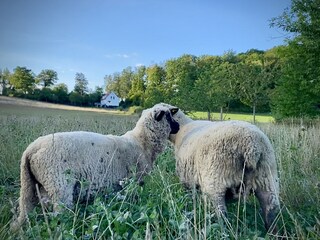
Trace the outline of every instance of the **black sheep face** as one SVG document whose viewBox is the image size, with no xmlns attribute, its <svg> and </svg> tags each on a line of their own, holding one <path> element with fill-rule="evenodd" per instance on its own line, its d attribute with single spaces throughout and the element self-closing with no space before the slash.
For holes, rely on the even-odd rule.
<svg viewBox="0 0 320 240">
<path fill-rule="evenodd" d="M 156 121 L 160 122 L 165 116 L 166 121 L 169 123 L 170 129 L 171 129 L 170 134 L 176 134 L 179 130 L 179 126 L 178 122 L 177 122 L 172 118 L 171 111 L 169 110 L 162 110 L 158 112 L 156 112 L 155 117 Z"/>
</svg>

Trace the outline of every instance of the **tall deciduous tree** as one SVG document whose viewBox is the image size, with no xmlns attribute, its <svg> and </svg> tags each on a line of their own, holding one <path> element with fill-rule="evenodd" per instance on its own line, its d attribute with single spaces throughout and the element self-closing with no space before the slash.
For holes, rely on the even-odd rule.
<svg viewBox="0 0 320 240">
<path fill-rule="evenodd" d="M 66 84 L 65 83 L 61 83 L 56 85 L 55 85 L 52 90 L 52 91 L 55 96 L 55 102 L 67 104 L 65 103 L 68 103 L 68 88 Z"/>
<path fill-rule="evenodd" d="M 319 80 L 317 76 L 311 76 L 314 74 L 310 72 L 313 67 L 309 65 L 310 57 L 302 47 L 293 47 L 293 42 L 287 47 L 283 47 L 278 50 L 280 56 L 283 62 L 282 67 L 282 73 L 276 82 L 276 87 L 272 93 L 271 97 L 272 101 L 272 112 L 276 119 L 279 119 L 289 117 L 297 117 L 314 116 L 319 114 L 319 106 L 320 102 L 319 91 Z"/>
<path fill-rule="evenodd" d="M 89 104 L 87 105 L 92 106 L 96 103 L 100 102 L 103 94 L 104 92 L 103 88 L 99 86 L 96 86 L 94 91 L 91 91 L 88 95 L 87 100 L 86 98 L 87 103 L 85 104 Z"/>
<path fill-rule="evenodd" d="M 57 82 L 58 78 L 57 72 L 53 70 L 49 69 L 44 69 L 46 70 L 43 70 L 37 75 L 36 80 L 39 83 L 45 88 L 53 85 Z"/>
<path fill-rule="evenodd" d="M 203 111 L 207 111 L 209 121 L 211 118 L 211 112 L 217 109 L 219 104 L 218 101 L 219 101 L 220 89 L 218 82 L 222 79 L 216 79 L 217 70 L 221 64 L 221 60 L 219 57 L 211 56 L 204 56 L 197 58 L 197 78 L 195 82 L 194 89 L 192 92 L 194 97 L 194 104 L 193 108 L 199 110 Z"/>
<path fill-rule="evenodd" d="M 249 50 L 246 54 L 242 55 L 242 61 L 236 65 L 235 72 L 235 78 L 238 87 L 240 100 L 245 104 L 251 107 L 253 111 L 253 120 L 255 123 L 256 108 L 260 106 L 269 102 L 269 91 L 274 82 L 275 70 L 275 63 L 278 59 L 272 59 L 271 56 L 267 58 L 263 51 L 253 50 Z"/>
<path fill-rule="evenodd" d="M 30 69 L 28 69 L 25 67 L 19 67 L 19 66 L 15 68 L 13 73 L 10 77 L 10 82 L 14 87 L 16 90 L 20 90 L 26 93 L 30 92 L 33 88 L 35 83 L 35 77 L 33 73 Z"/>
<path fill-rule="evenodd" d="M 84 74 L 82 73 L 76 73 L 75 80 L 75 84 L 74 91 L 81 95 L 82 96 L 84 96 L 88 91 L 88 82 Z"/>
<path fill-rule="evenodd" d="M 146 86 L 145 87 L 146 77 L 146 68 L 145 66 L 142 66 L 138 67 L 133 75 L 132 79 L 131 88 L 128 94 L 128 96 L 133 105 L 140 106 L 144 105 L 145 90 Z"/>
<path fill-rule="evenodd" d="M 119 74 L 118 72 L 111 75 L 106 75 L 104 79 L 105 81 L 106 88 L 106 92 L 111 92 L 111 91 L 115 92 L 119 97 L 120 95 L 120 72 Z"/>
<path fill-rule="evenodd" d="M 133 72 L 131 67 L 124 68 L 120 75 L 119 82 L 119 94 L 118 96 L 123 99 L 127 99 L 128 98 L 128 94 L 131 88 L 131 83 L 133 76 Z"/>
<path fill-rule="evenodd" d="M 11 73 L 10 72 L 7 68 L 3 70 L 0 69 L 0 84 L 1 92 L 0 94 L 4 94 L 4 96 L 7 92 L 7 88 L 10 87 L 10 81 L 9 83 Z"/>
<path fill-rule="evenodd" d="M 165 100 L 165 91 L 164 87 L 165 77 L 165 71 L 161 66 L 157 65 L 149 66 L 146 70 L 146 85 L 147 83 L 145 94 L 145 101 L 144 106 L 146 107 L 150 107 L 157 103 L 162 102 Z"/>
<path fill-rule="evenodd" d="M 293 116 L 312 116 L 319 114 L 320 98 L 319 92 L 320 90 L 320 17 L 320 1 L 316 0 L 292 0 L 291 8 L 284 11 L 282 15 L 271 20 L 271 26 L 280 28 L 285 31 L 291 33 L 287 47 L 280 50 L 280 55 L 283 60 L 282 74 L 276 84 L 276 88 L 272 96 L 273 110 L 278 118 Z"/>
<path fill-rule="evenodd" d="M 167 89 L 168 102 L 178 106 L 183 109 L 187 111 L 192 110 L 195 100 L 195 96 L 193 95 L 193 91 L 197 75 L 196 57 L 192 55 L 183 55 L 181 57 L 167 61 L 165 65 L 166 75 L 165 89 Z"/>
</svg>

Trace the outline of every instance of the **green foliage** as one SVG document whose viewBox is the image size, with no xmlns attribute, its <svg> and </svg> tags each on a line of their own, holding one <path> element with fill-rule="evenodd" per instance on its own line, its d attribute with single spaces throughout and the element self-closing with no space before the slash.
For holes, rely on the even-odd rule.
<svg viewBox="0 0 320 240">
<path fill-rule="evenodd" d="M 232 91 L 230 78 L 228 77 L 229 63 L 225 61 L 221 57 L 207 56 L 203 56 L 197 59 L 197 77 L 194 88 L 193 92 L 194 98 L 194 102 L 193 109 L 207 111 L 208 113 L 208 118 L 210 119 L 211 114 L 214 110 L 221 109 L 226 106 L 231 98 Z"/>
<path fill-rule="evenodd" d="M 35 79 L 34 75 L 31 70 L 26 68 L 27 67 L 19 67 L 19 66 L 15 68 L 13 73 L 10 75 L 10 79 L 9 80 L 11 85 L 13 85 L 15 89 L 20 90 L 25 93 L 32 91 L 33 87 L 34 89 Z"/>
<path fill-rule="evenodd" d="M 164 67 L 156 64 L 146 68 L 143 66 L 133 71 L 129 68 L 124 69 L 121 73 L 116 73 L 105 77 L 107 91 L 113 91 L 120 95 L 125 99 L 124 106 L 137 105 L 148 107 L 152 106 L 157 103 L 164 101 L 178 106 L 186 111 L 195 110 L 207 111 L 209 116 L 212 111 L 232 106 L 231 102 L 235 102 L 239 99 L 250 106 L 263 106 L 263 110 L 268 109 L 269 99 L 268 95 L 279 72 L 276 56 L 270 51 L 251 50 L 246 53 L 236 55 L 233 51 L 226 52 L 223 56 L 213 56 L 207 55 L 199 57 L 188 55 L 183 55 L 179 58 L 171 59 L 165 62 Z M 129 92 L 126 90 L 130 88 Z"/>
<path fill-rule="evenodd" d="M 69 95 L 69 100 L 72 105 L 75 105 L 82 106 L 82 105 L 84 101 L 84 96 L 83 96 L 79 93 L 75 91 L 72 91 Z"/>
<path fill-rule="evenodd" d="M 307 73 L 308 69 L 312 67 L 308 64 L 309 56 L 304 49 L 291 43 L 288 47 L 279 49 L 278 53 L 282 56 L 282 60 L 286 62 L 283 64 L 281 77 L 276 82 L 276 87 L 272 94 L 273 111 L 274 115 L 277 119 L 296 116 L 302 117 L 307 116 L 314 116 L 320 113 L 318 105 L 320 101 L 319 93 L 315 90 L 319 88 L 319 82 L 312 76 L 310 80 L 310 74 Z M 301 64 L 302 61 L 305 64 Z"/>
<path fill-rule="evenodd" d="M 53 70 L 49 69 L 44 69 L 46 70 L 43 70 L 38 74 L 36 78 L 36 82 L 39 83 L 45 88 L 55 84 L 57 82 L 58 78 L 57 72 Z"/>
<path fill-rule="evenodd" d="M 193 94 L 194 87 L 197 76 L 196 57 L 192 55 L 183 55 L 176 59 L 172 59 L 167 61 L 165 65 L 166 77 L 165 81 L 166 83 L 165 88 L 166 90 L 167 102 L 178 106 L 183 109 L 187 111 L 192 109 L 194 105 L 195 100 L 195 96 Z"/>
<path fill-rule="evenodd" d="M 162 67 L 157 65 L 153 65 L 153 66 L 148 67 L 146 71 L 146 82 L 147 86 L 145 92 L 144 106 L 146 107 L 150 107 L 160 102 L 164 102 L 165 98 L 166 91 L 165 86 L 165 71 Z"/>
<path fill-rule="evenodd" d="M 128 97 L 132 103 L 132 105 L 138 106 L 142 106 L 144 105 L 145 91 L 145 82 L 146 72 L 146 68 L 145 66 L 141 66 L 137 68 L 137 69 L 133 74 L 131 86 L 131 88 L 128 94 Z"/>
<path fill-rule="evenodd" d="M 55 97 L 54 100 L 54 102 L 59 103 L 67 103 L 68 101 L 68 88 L 66 84 L 62 83 L 55 85 L 52 89 L 52 91 Z"/>
<path fill-rule="evenodd" d="M 100 102 L 103 94 L 104 94 L 103 88 L 98 86 L 96 86 L 95 91 L 89 94 L 88 95 L 88 99 L 87 101 L 88 105 L 93 106 L 95 102 Z"/>
<path fill-rule="evenodd" d="M 286 9 L 282 15 L 271 20 L 271 26 L 280 28 L 285 31 L 291 33 L 291 39 L 288 39 L 288 46 L 281 51 L 280 55 L 283 62 L 282 73 L 277 83 L 277 87 L 273 97 L 273 110 L 277 118 L 282 118 L 290 116 L 314 116 L 319 114 L 320 99 L 319 95 L 320 85 L 320 28 L 320 2 L 317 0 L 292 0 L 292 4 L 290 9 Z"/>
<path fill-rule="evenodd" d="M 128 68 L 123 69 L 121 73 L 113 73 L 115 74 L 105 76 L 106 87 L 106 91 L 109 92 L 114 91 L 120 98 L 125 99 L 130 98 L 131 95 L 134 94 L 133 89 L 131 90 L 132 86 L 132 82 L 135 77 L 131 67 L 126 67 Z M 139 87 L 139 84 L 135 84 L 135 88 Z M 143 70 L 142 73 L 138 73 L 138 75 L 143 74 Z"/>
<path fill-rule="evenodd" d="M 0 87 L 2 92 L 0 93 L 3 95 L 8 95 L 8 91 L 10 87 L 10 76 L 11 74 L 9 70 L 7 69 L 1 70 L 0 68 Z"/>
<path fill-rule="evenodd" d="M 133 76 L 133 72 L 131 68 L 132 67 L 128 67 L 124 69 L 123 69 L 120 75 L 119 80 L 119 95 L 117 95 L 121 98 L 127 98 L 131 87 L 131 83 Z"/>
<path fill-rule="evenodd" d="M 88 81 L 83 73 L 76 73 L 75 80 L 74 92 L 78 93 L 79 95 L 84 96 L 88 91 Z"/>
<path fill-rule="evenodd" d="M 270 99 L 269 98 L 270 92 L 272 92 L 274 84 L 280 73 L 279 66 L 279 58 L 274 54 L 274 50 L 270 50 L 265 52 L 254 49 L 250 49 L 246 54 L 242 54 L 239 56 L 240 60 L 235 66 L 232 73 L 235 87 L 239 92 L 238 96 L 241 102 L 252 108 L 253 112 L 254 122 L 255 120 L 255 113 L 257 108 L 265 105 L 269 103 Z"/>
<path fill-rule="evenodd" d="M 122 98 L 122 96 L 120 96 L 120 73 L 115 73 L 111 75 L 106 75 L 104 79 L 105 79 L 106 87 L 106 91 L 109 92 L 113 91 L 114 92 L 120 97 Z"/>
</svg>

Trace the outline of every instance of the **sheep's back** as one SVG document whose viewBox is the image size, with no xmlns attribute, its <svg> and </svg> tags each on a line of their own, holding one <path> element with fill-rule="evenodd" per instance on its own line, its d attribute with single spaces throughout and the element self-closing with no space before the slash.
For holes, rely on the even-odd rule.
<svg viewBox="0 0 320 240">
<path fill-rule="evenodd" d="M 239 182 L 242 176 L 245 161 L 246 163 L 246 168 L 252 170 L 256 169 L 258 162 L 262 159 L 270 158 L 270 161 L 275 162 L 273 150 L 269 140 L 256 126 L 245 122 L 237 121 L 213 122 L 209 124 L 202 123 L 197 126 L 196 121 L 194 121 L 192 127 L 186 125 L 181 130 L 182 135 L 176 137 L 181 139 L 180 147 L 176 148 L 177 170 L 181 177 L 185 182 L 191 181 L 198 184 L 200 176 L 218 174 L 224 178 L 223 181 L 230 181 L 225 185 L 231 185 L 235 182 Z"/>
<path fill-rule="evenodd" d="M 116 181 L 128 175 L 127 162 L 134 158 L 138 159 L 139 155 L 129 149 L 138 148 L 133 142 L 126 138 L 110 135 L 105 135 L 89 132 L 67 132 L 52 134 L 39 138 L 27 148 L 31 171 L 38 181 L 41 183 L 55 179 L 67 178 L 80 180 L 84 179 L 88 180 L 98 188 L 101 186 L 109 186 Z"/>
</svg>

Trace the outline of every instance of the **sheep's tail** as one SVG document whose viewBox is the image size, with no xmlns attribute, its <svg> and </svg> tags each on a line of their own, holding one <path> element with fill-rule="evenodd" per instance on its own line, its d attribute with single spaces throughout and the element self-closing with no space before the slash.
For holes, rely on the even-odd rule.
<svg viewBox="0 0 320 240">
<path fill-rule="evenodd" d="M 26 219 L 28 213 L 33 210 L 33 209 L 35 205 L 38 200 L 36 192 L 36 184 L 37 182 L 31 171 L 30 166 L 30 158 L 29 160 L 27 151 L 25 151 L 22 156 L 21 160 L 20 179 L 21 183 L 19 203 L 19 215 L 16 220 L 15 218 L 13 221 L 10 227 L 12 232 L 13 231 L 14 232 L 19 230 Z"/>
<path fill-rule="evenodd" d="M 257 168 L 257 165 L 260 160 L 261 160 L 262 154 L 260 151 L 257 151 L 250 149 L 250 151 L 245 153 L 244 156 L 244 165 L 245 169 L 249 171 L 254 170 Z"/>
<path fill-rule="evenodd" d="M 245 167 L 249 170 L 256 170 L 258 166 L 258 163 L 262 161 L 269 161 L 268 158 L 271 158 L 270 154 L 272 154 L 273 150 L 270 142 L 265 134 L 259 131 L 252 131 L 246 142 L 248 143 L 245 146 L 244 153 L 243 158 L 244 156 L 244 161 Z"/>
<path fill-rule="evenodd" d="M 244 170 L 245 178 L 245 182 L 253 182 L 249 179 L 254 179 L 253 188 L 256 189 L 258 188 L 278 194 L 279 189 L 276 160 L 274 151 L 272 146 L 268 138 L 264 134 L 260 134 L 253 143 L 247 151 L 245 152 L 244 157 L 245 168 Z"/>
</svg>

